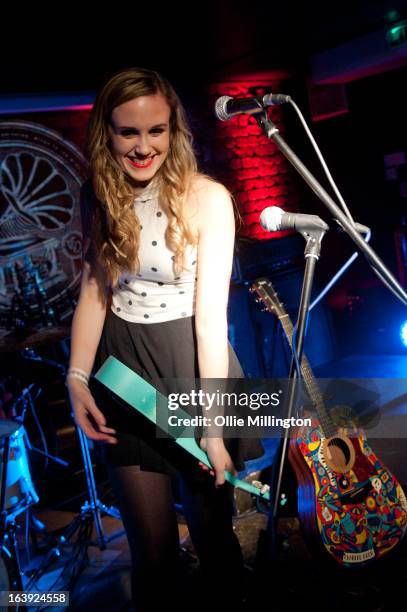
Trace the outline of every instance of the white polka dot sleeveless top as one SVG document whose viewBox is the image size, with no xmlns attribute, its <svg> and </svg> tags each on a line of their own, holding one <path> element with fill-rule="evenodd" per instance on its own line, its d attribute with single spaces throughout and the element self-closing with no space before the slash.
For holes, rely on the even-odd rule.
<svg viewBox="0 0 407 612">
<path fill-rule="evenodd" d="M 135 197 L 135 210 L 141 225 L 139 254 L 140 268 L 139 274 L 128 272 L 121 275 L 117 286 L 112 289 L 112 309 L 115 314 L 127 321 L 147 324 L 167 321 L 189 316 L 195 314 L 196 285 L 197 246 L 188 245 L 185 255 L 185 265 L 189 270 L 182 270 L 178 276 L 174 275 L 173 266 L 174 253 L 165 245 L 165 233 L 167 225 L 167 217 L 159 205 L 156 183 L 152 182 Z"/>
</svg>

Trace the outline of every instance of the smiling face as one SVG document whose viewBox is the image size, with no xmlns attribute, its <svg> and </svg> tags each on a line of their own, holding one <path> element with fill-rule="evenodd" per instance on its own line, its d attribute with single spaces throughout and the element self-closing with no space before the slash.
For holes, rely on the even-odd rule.
<svg viewBox="0 0 407 612">
<path fill-rule="evenodd" d="M 146 186 L 156 174 L 167 156 L 170 144 L 170 118 L 171 110 L 165 98 L 161 93 L 150 95 L 140 96 L 124 103 L 114 108 L 111 114 L 110 139 L 112 153 L 119 165 L 130 179 L 134 188 Z"/>
</svg>

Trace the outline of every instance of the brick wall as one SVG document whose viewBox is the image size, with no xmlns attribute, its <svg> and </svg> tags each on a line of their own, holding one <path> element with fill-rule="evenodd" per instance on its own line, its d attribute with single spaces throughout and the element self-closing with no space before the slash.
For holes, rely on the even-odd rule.
<svg viewBox="0 0 407 612">
<path fill-rule="evenodd" d="M 269 206 L 275 206 L 292 211 L 298 210 L 298 194 L 291 167 L 274 143 L 266 138 L 253 118 L 246 115 L 240 115 L 226 122 L 217 121 L 213 141 L 213 156 L 218 169 L 217 176 L 233 193 L 243 220 L 243 225 L 239 232 L 240 236 L 258 239 L 270 239 L 270 234 L 262 229 L 259 223 L 259 216 L 263 209 Z M 280 90 L 280 83 L 272 78 L 257 78 L 236 79 L 210 84 L 209 93 L 214 102 L 219 96 L 244 97 Z M 283 108 L 278 106 L 268 108 L 269 115 L 284 137 L 284 125 Z M 275 237 L 281 237 L 288 232 L 276 232 Z"/>
</svg>

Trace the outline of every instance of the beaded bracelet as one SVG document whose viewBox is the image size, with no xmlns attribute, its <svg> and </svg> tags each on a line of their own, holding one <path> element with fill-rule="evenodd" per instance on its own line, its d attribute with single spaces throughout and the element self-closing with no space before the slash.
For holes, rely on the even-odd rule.
<svg viewBox="0 0 407 612">
<path fill-rule="evenodd" d="M 66 378 L 75 378 L 84 382 L 87 386 L 89 382 L 89 375 L 83 370 L 79 368 L 70 368 L 67 373 Z"/>
</svg>

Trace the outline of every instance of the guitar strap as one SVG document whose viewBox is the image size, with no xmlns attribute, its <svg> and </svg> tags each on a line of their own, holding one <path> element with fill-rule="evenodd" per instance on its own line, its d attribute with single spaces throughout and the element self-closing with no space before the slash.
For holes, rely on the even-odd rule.
<svg viewBox="0 0 407 612">
<path fill-rule="evenodd" d="M 156 425 L 156 408 L 158 395 L 165 399 L 156 388 L 116 358 L 110 355 L 95 375 L 95 378 L 117 396 Z M 198 445 L 194 436 L 194 427 L 190 426 L 177 431 L 181 435 L 172 436 L 176 443 L 208 467 L 212 467 L 207 455 Z M 270 500 L 270 492 L 260 483 L 256 486 L 234 476 L 229 472 L 225 470 L 225 479 L 233 485 L 266 500 Z M 190 417 L 187 413 L 178 407 L 177 414 L 181 419 Z"/>
</svg>

